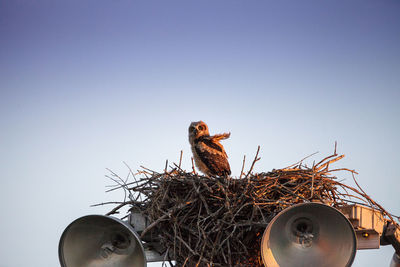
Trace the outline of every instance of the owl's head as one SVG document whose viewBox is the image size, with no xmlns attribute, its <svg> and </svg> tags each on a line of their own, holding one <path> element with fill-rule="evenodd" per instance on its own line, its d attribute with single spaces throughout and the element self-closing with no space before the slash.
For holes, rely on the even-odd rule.
<svg viewBox="0 0 400 267">
<path fill-rule="evenodd" d="M 193 140 L 202 136 L 209 136 L 209 132 L 207 124 L 202 121 L 197 121 L 199 122 L 192 122 L 189 127 L 188 131 L 189 135 L 189 141 L 192 142 Z"/>
</svg>

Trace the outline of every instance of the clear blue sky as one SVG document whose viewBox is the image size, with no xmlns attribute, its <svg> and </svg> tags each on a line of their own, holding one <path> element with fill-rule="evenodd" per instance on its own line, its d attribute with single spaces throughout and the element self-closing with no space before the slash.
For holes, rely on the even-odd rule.
<svg viewBox="0 0 400 267">
<path fill-rule="evenodd" d="M 235 177 L 239 174 L 243 156 L 252 157 L 260 144 L 262 158 L 254 170 L 264 171 L 287 166 L 316 151 L 321 152 L 314 157 L 317 161 L 333 151 L 334 142 L 338 140 L 338 150 L 347 156 L 336 165 L 359 170 L 358 180 L 368 194 L 394 214 L 400 215 L 399 185 L 400 77 L 400 2 L 395 0 L 315 1 L 220 0 L 216 1 L 172 0 L 167 1 L 87 0 L 74 1 L 34 0 L 0 0 L 0 155 L 1 177 L 0 212 L 2 216 L 0 234 L 1 267 L 38 266 L 58 266 L 57 245 L 62 231 L 73 219 L 88 214 L 104 214 L 112 207 L 90 208 L 91 204 L 109 200 L 119 201 L 123 193 L 105 194 L 105 186 L 111 183 L 105 176 L 107 167 L 126 176 L 125 160 L 134 170 L 143 165 L 156 170 L 162 170 L 166 159 L 178 161 L 180 149 L 184 154 L 184 167 L 190 170 L 190 150 L 187 138 L 187 129 L 191 121 L 203 120 L 209 124 L 211 133 L 230 131 L 232 137 L 224 142 Z M 354 266 L 388 266 L 394 249 L 386 247 L 379 250 L 358 251 Z M 343 177 L 352 186 L 348 175 L 343 173 Z"/>
</svg>

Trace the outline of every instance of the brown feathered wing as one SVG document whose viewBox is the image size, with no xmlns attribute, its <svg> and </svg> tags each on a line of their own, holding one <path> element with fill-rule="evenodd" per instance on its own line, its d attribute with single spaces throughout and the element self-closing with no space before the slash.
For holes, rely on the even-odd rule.
<svg viewBox="0 0 400 267">
<path fill-rule="evenodd" d="M 203 137 L 196 140 L 195 148 L 198 155 L 200 159 L 207 167 L 210 171 L 210 175 L 223 176 L 227 176 L 231 174 L 230 166 L 227 157 L 226 153 L 222 145 L 215 140 L 211 137 Z"/>
</svg>

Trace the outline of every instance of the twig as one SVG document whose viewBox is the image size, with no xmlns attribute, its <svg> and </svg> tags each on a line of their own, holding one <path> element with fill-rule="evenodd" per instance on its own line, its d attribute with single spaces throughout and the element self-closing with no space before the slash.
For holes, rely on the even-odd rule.
<svg viewBox="0 0 400 267">
<path fill-rule="evenodd" d="M 183 150 L 181 150 L 180 153 L 179 165 L 178 168 L 181 169 L 181 164 L 182 160 Z"/>
<path fill-rule="evenodd" d="M 170 216 L 171 216 L 173 212 L 182 208 L 187 205 L 191 204 L 191 202 L 187 202 L 187 203 L 176 206 L 172 208 L 162 216 L 148 226 L 144 229 L 141 235 L 141 238 L 143 238 L 147 232 L 151 230 L 154 227 L 160 222 Z"/>
<path fill-rule="evenodd" d="M 291 165 L 284 168 L 282 169 L 287 169 L 291 168 L 300 164 L 305 160 L 308 158 L 309 158 L 318 153 L 320 152 L 317 152 L 319 151 L 315 152 L 305 157 L 299 161 Z"/>
<path fill-rule="evenodd" d="M 259 156 L 258 155 L 260 148 L 260 146 L 258 146 L 256 154 L 251 166 L 251 167 L 248 172 L 246 176 L 245 175 L 245 179 L 248 178 L 249 175 L 253 169 L 254 166 L 257 161 L 261 159 L 257 157 Z"/>
<path fill-rule="evenodd" d="M 243 171 L 244 169 L 246 156 L 244 154 L 243 161 L 243 162 L 240 174 L 239 178 L 240 180 L 243 174 Z"/>
<path fill-rule="evenodd" d="M 197 174 L 194 166 L 194 161 L 193 157 L 191 157 L 192 167 L 193 174 L 196 175 Z"/>
</svg>

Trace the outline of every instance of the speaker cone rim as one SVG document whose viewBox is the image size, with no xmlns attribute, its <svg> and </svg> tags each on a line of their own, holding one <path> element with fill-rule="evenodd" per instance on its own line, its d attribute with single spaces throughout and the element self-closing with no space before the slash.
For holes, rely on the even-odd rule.
<svg viewBox="0 0 400 267">
<path fill-rule="evenodd" d="M 92 215 L 86 215 L 78 218 L 71 222 L 64 230 L 60 238 L 58 247 L 58 251 L 59 259 L 61 267 L 69 267 L 65 264 L 65 260 L 63 250 L 63 246 L 66 235 L 67 235 L 70 228 L 80 221 L 83 220 L 91 218 L 91 219 L 96 218 L 109 219 L 119 224 L 124 226 L 129 232 L 131 234 L 138 240 L 137 244 L 139 245 L 139 248 L 142 253 L 145 260 L 144 262 L 144 266 L 147 266 L 146 257 L 145 251 L 141 240 L 139 236 L 130 224 L 123 221 L 117 218 L 111 216 L 107 216 L 103 215 L 94 214 Z"/>
<path fill-rule="evenodd" d="M 261 254 L 263 263 L 267 267 L 274 266 L 276 265 L 272 265 L 268 266 L 267 263 L 265 248 L 270 249 L 270 247 L 264 245 L 269 243 L 267 239 L 269 238 L 270 234 L 269 235 L 272 226 L 279 218 L 283 214 L 291 211 L 294 209 L 301 207 L 306 207 L 310 208 L 314 206 L 315 208 L 321 207 L 326 208 L 335 213 L 339 215 L 343 220 L 352 234 L 351 233 L 352 245 L 353 243 L 352 249 L 352 253 L 348 261 L 346 266 L 351 266 L 355 258 L 357 247 L 357 240 L 356 236 L 355 231 L 351 223 L 345 215 L 335 208 L 331 206 L 322 203 L 314 202 L 308 202 L 304 203 L 301 203 L 293 205 L 279 212 L 269 223 L 264 231 L 263 236 L 261 242 Z"/>
</svg>

